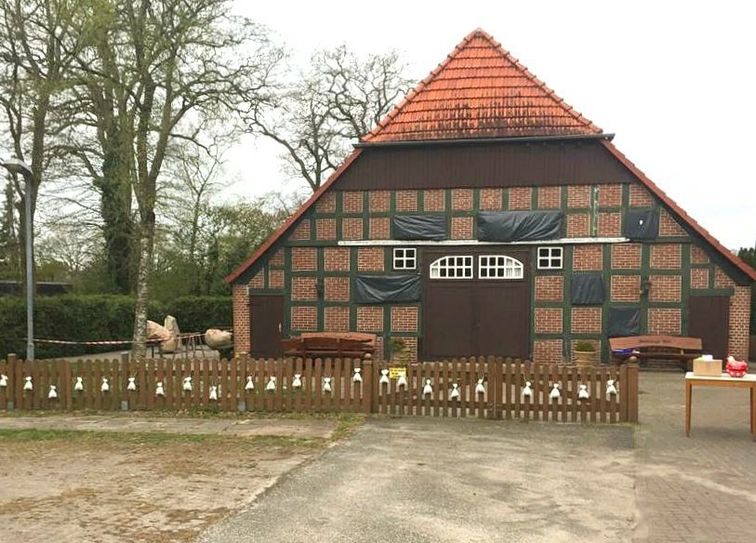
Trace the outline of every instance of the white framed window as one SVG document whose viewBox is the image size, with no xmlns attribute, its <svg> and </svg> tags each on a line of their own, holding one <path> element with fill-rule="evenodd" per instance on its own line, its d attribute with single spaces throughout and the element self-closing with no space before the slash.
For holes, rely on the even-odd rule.
<svg viewBox="0 0 756 543">
<path fill-rule="evenodd" d="M 524 276 L 524 266 L 520 261 L 508 256 L 500 255 L 481 255 L 479 258 L 479 279 L 522 279 Z"/>
<path fill-rule="evenodd" d="M 441 257 L 430 264 L 430 279 L 473 279 L 473 257 L 468 255 L 459 256 L 453 255 Z"/>
<path fill-rule="evenodd" d="M 417 253 L 415 248 L 393 248 L 393 270 L 415 270 L 417 266 Z"/>
<path fill-rule="evenodd" d="M 539 247 L 537 257 L 537 268 L 541 270 L 559 270 L 563 268 L 563 247 Z"/>
</svg>

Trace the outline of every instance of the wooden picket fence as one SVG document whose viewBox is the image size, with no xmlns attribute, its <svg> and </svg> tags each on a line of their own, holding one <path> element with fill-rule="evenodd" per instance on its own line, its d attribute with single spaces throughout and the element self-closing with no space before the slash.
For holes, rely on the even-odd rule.
<svg viewBox="0 0 756 543">
<path fill-rule="evenodd" d="M 573 366 L 536 364 L 526 361 L 489 357 L 455 359 L 441 362 L 409 364 L 402 382 L 395 375 L 389 376 L 389 363 L 355 359 L 312 359 L 288 358 L 283 360 L 238 358 L 233 360 L 201 359 L 149 359 L 140 363 L 126 356 L 115 360 L 51 360 L 30 362 L 19 360 L 12 356 L 0 361 L 0 410 L 193 410 L 284 412 L 351 412 L 450 417 L 512 418 L 566 422 L 638 422 L 638 366 L 579 368 Z M 609 380 L 615 381 L 616 394 L 608 392 Z M 588 399 L 577 398 L 582 384 Z M 549 397 L 557 384 L 560 397 Z M 532 394 L 523 395 L 527 382 Z M 57 397 L 50 398 L 52 386 Z"/>
</svg>

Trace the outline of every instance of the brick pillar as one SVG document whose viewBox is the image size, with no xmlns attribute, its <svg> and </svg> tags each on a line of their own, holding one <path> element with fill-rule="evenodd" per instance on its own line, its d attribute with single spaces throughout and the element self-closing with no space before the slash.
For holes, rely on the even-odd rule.
<svg viewBox="0 0 756 543">
<path fill-rule="evenodd" d="M 730 298 L 730 311 L 728 337 L 728 353 L 739 360 L 748 360 L 749 351 L 750 297 L 750 288 L 746 286 L 734 286 L 735 292 Z"/>
<path fill-rule="evenodd" d="M 232 293 L 233 325 L 234 331 L 233 333 L 235 354 L 244 353 L 249 353 L 251 348 L 250 343 L 251 332 L 250 313 L 249 298 L 247 285 L 234 284 Z"/>
</svg>

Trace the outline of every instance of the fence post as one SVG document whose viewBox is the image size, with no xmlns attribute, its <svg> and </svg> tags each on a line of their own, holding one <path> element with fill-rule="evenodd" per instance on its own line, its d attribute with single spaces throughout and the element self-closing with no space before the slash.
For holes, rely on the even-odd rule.
<svg viewBox="0 0 756 543">
<path fill-rule="evenodd" d="M 619 405 L 619 418 L 620 422 L 628 422 L 628 406 L 630 399 L 629 394 L 628 371 L 627 364 L 621 364 L 619 372 Z"/>
<path fill-rule="evenodd" d="M 631 363 L 626 365 L 627 367 L 627 375 L 625 380 L 627 381 L 627 422 L 632 422 L 637 423 L 639 419 L 639 408 L 638 404 L 639 400 L 639 364 Z"/>
<path fill-rule="evenodd" d="M 363 413 L 368 414 L 374 412 L 374 407 L 373 403 L 376 399 L 376 395 L 374 390 L 374 383 L 377 382 L 374 375 L 377 365 L 374 367 L 372 359 L 365 359 L 361 362 L 364 369 L 363 396 Z"/>
<path fill-rule="evenodd" d="M 19 382 L 23 379 L 19 370 L 19 363 L 17 355 L 14 352 L 8 355 L 7 361 L 8 361 L 9 376 L 12 387 L 7 387 L 11 390 L 5 394 L 12 399 L 13 410 L 18 410 L 23 405 L 22 401 L 22 395 L 21 388 L 23 385 Z"/>
</svg>

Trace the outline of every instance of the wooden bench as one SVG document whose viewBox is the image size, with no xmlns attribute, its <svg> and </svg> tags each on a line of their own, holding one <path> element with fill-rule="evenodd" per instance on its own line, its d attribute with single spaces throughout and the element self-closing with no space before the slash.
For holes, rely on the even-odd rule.
<svg viewBox="0 0 756 543">
<path fill-rule="evenodd" d="M 313 333 L 311 334 L 303 334 L 299 337 L 282 340 L 283 349 L 285 356 L 294 356 L 306 358 L 325 357 L 356 358 L 362 358 L 373 353 L 375 349 L 375 342 L 376 336 L 372 334 L 340 333 Z"/>
<path fill-rule="evenodd" d="M 702 342 L 701 338 L 655 335 L 620 337 L 610 338 L 609 343 L 613 360 L 618 364 L 627 361 L 633 357 L 638 361 L 645 360 L 667 360 L 679 363 L 684 370 L 690 370 L 691 361 L 702 354 Z"/>
</svg>

